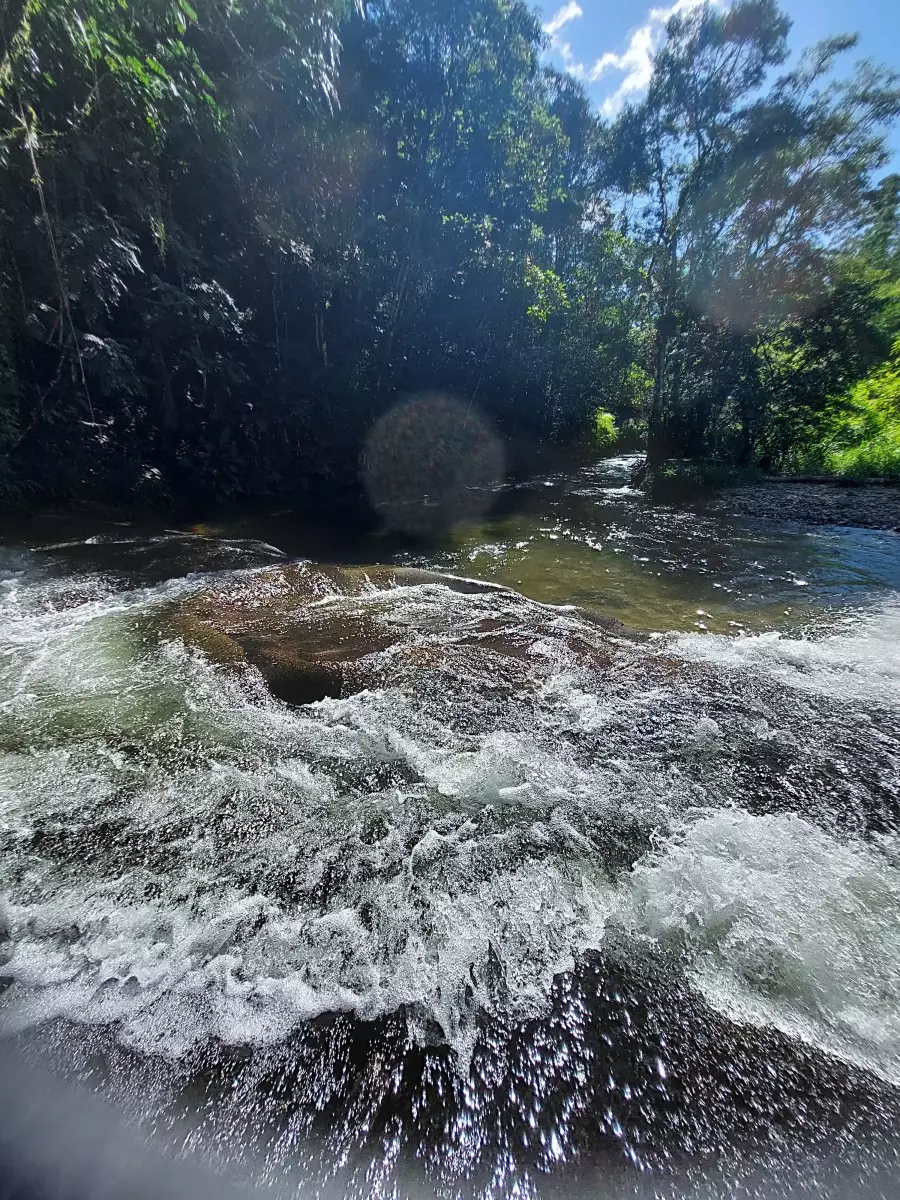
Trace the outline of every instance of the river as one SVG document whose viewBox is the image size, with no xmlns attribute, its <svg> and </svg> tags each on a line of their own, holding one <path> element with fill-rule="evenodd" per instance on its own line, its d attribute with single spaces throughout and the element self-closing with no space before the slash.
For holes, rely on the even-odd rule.
<svg viewBox="0 0 900 1200">
<path fill-rule="evenodd" d="M 7 528 L 0 554 L 0 964 L 0 1031 L 31 1065 L 79 1081 L 165 1146 L 278 1196 L 890 1196 L 896 1184 L 900 1098 L 900 534 L 731 516 L 727 500 L 680 506 L 651 504 L 627 483 L 632 460 L 616 459 L 512 485 L 494 495 L 488 516 L 426 546 L 381 534 L 343 538 L 287 512 L 175 529 L 66 521 Z M 294 559 L 319 588 L 314 612 L 338 629 L 377 628 L 378 682 L 297 707 L 274 697 L 253 667 L 236 673 L 175 632 L 159 635 L 160 616 L 215 588 L 253 588 Z M 411 574 L 391 588 L 344 589 L 316 563 L 422 568 L 501 586 L 467 591 Z"/>
</svg>

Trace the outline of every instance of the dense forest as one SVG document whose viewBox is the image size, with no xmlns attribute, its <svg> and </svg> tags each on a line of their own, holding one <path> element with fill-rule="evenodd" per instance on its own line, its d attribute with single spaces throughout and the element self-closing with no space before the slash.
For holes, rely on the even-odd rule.
<svg viewBox="0 0 900 1200">
<path fill-rule="evenodd" d="M 900 110 L 900 79 L 871 63 L 853 64 L 854 38 L 841 35 L 800 55 L 789 43 L 790 22 L 772 0 L 742 0 L 673 17 L 646 95 L 610 122 L 595 113 L 580 83 L 547 67 L 540 17 L 520 0 L 3 0 L 0 28 L 0 504 L 23 508 L 91 503 L 143 508 L 277 497 L 335 502 L 356 495 L 361 451 L 374 422 L 403 396 L 439 390 L 482 414 L 513 443 L 576 442 L 594 428 L 599 444 L 646 445 L 651 466 L 673 458 L 775 469 L 878 475 L 900 472 L 900 180 L 889 174 L 885 136 Z"/>
</svg>

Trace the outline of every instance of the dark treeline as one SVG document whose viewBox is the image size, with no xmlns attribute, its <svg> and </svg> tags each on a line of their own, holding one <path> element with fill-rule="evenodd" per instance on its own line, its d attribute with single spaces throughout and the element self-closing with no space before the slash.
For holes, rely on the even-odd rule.
<svg viewBox="0 0 900 1200">
<path fill-rule="evenodd" d="M 579 83 L 544 66 L 541 21 L 521 0 L 368 0 L 363 6 L 303 0 L 0 0 L 0 503 L 10 506 L 94 502 L 134 506 L 353 493 L 366 432 L 399 395 L 438 388 L 481 410 L 509 437 L 531 441 L 582 437 L 598 408 L 646 439 L 651 460 L 680 455 L 778 467 L 813 436 L 838 398 L 886 360 L 898 322 L 898 180 L 875 181 L 887 160 L 883 134 L 900 110 L 897 78 L 866 63 L 848 77 L 841 64 L 854 39 L 837 38 L 788 65 L 788 21 L 771 0 L 750 0 L 673 19 L 646 97 L 610 124 L 594 113 Z"/>
</svg>

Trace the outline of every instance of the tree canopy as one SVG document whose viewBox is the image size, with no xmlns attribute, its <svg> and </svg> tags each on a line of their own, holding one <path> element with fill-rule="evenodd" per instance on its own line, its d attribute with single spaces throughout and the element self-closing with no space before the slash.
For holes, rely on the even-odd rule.
<svg viewBox="0 0 900 1200">
<path fill-rule="evenodd" d="M 228 0 L 9 0 L 0 16 L 0 447 L 3 503 L 191 504 L 261 496 L 354 496 L 366 434 L 400 396 L 438 390 L 462 399 L 511 438 L 562 439 L 647 423 L 650 457 L 715 455 L 736 462 L 785 463 L 828 410 L 886 359 L 900 327 L 900 247 L 897 176 L 878 178 L 888 161 L 884 134 L 900 110 L 898 79 L 870 63 L 842 72 L 855 39 L 835 37 L 789 64 L 789 21 L 772 0 L 744 0 L 673 17 L 646 96 L 609 124 L 593 111 L 579 83 L 546 67 L 540 20 L 523 0 Z"/>
</svg>

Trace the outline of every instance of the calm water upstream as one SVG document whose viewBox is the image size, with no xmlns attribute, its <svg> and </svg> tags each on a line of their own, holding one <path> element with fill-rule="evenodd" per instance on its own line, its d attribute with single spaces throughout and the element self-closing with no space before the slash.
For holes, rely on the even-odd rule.
<svg viewBox="0 0 900 1200">
<path fill-rule="evenodd" d="M 239 1184 L 279 1196 L 896 1196 L 900 1106 L 900 534 L 728 517 L 728 505 L 654 506 L 627 485 L 630 460 L 619 459 L 500 491 L 489 516 L 435 545 L 405 545 L 387 535 L 344 541 L 288 513 L 172 530 L 64 522 L 7 530 L 0 556 L 0 1033 L 33 1064 L 87 1085 L 171 1151 L 195 1154 Z M 231 668 L 171 618 L 194 599 L 239 587 L 258 613 L 275 567 L 301 558 L 312 587 L 299 627 L 345 630 L 375 683 L 293 708 L 271 695 L 254 668 Z M 416 566 L 503 586 L 470 594 L 425 576 L 347 586 L 322 563 Z"/>
</svg>

